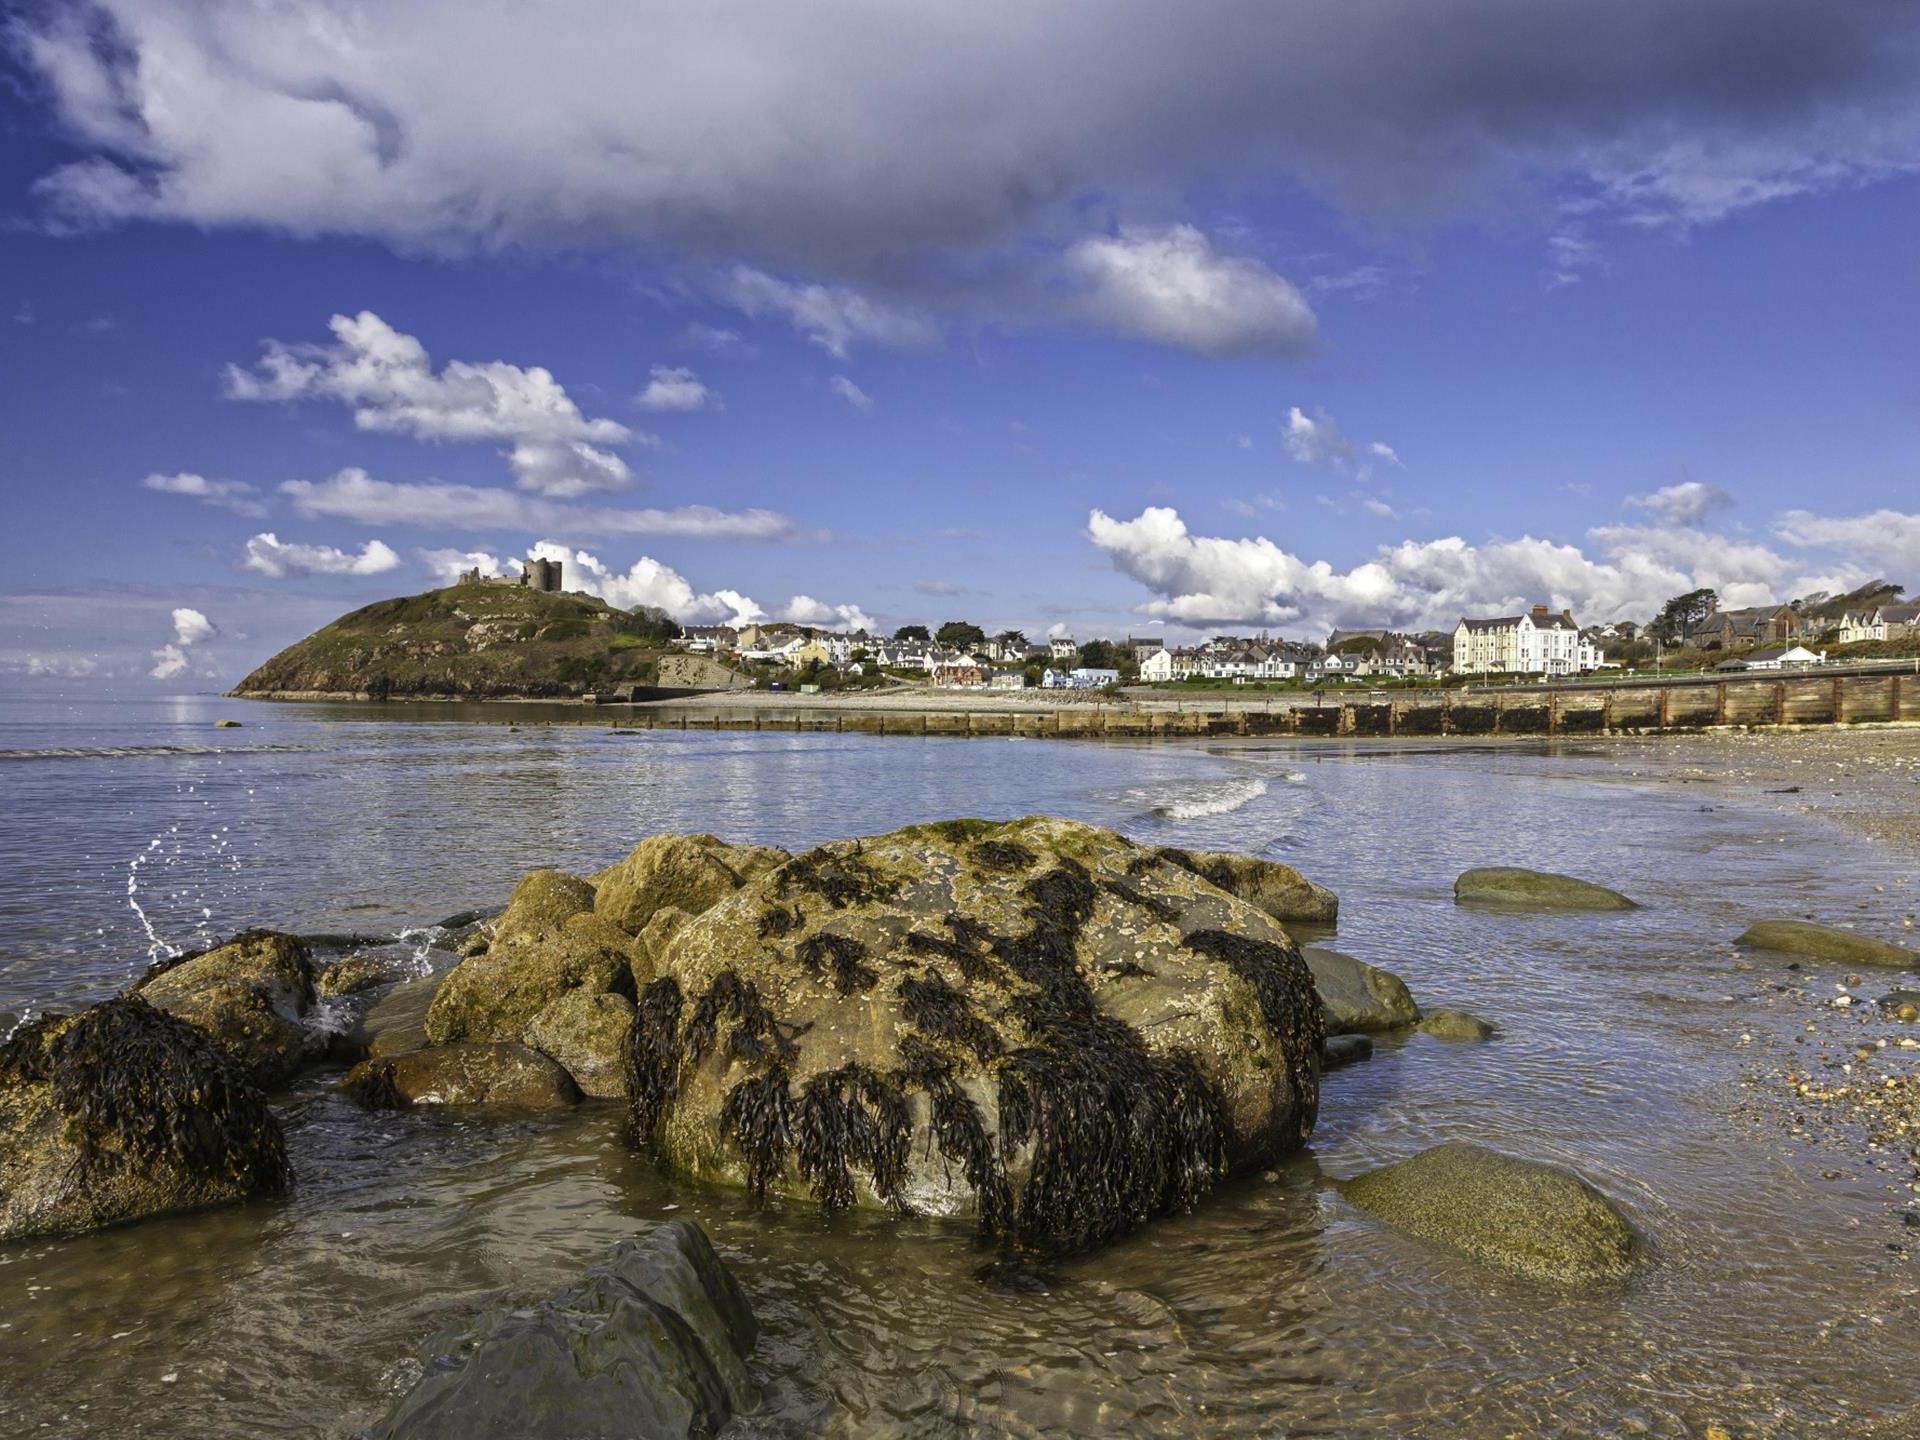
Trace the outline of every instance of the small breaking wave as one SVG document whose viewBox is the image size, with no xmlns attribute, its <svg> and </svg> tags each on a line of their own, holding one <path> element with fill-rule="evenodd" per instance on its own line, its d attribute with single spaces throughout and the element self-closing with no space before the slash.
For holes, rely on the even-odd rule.
<svg viewBox="0 0 1920 1440">
<path fill-rule="evenodd" d="M 307 748 L 303 746 L 266 744 L 241 746 L 183 745 L 57 747 L 22 749 L 0 749 L 0 760 L 36 760 L 146 758 L 161 756 L 195 756 L 297 751 Z"/>
<path fill-rule="evenodd" d="M 1223 780 L 1172 782 L 1131 793 L 1153 816 L 1176 822 L 1192 821 L 1233 813 L 1268 793 L 1268 780 L 1257 777 L 1238 777 Z"/>
</svg>

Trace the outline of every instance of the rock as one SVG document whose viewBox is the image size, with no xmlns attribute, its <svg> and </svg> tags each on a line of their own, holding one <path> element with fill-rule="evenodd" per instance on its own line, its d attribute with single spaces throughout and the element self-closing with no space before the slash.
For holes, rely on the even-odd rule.
<svg viewBox="0 0 1920 1440">
<path fill-rule="evenodd" d="M 457 1043 L 362 1061 L 338 1082 L 342 1090 L 369 1107 L 399 1109 L 421 1104 L 484 1105 L 532 1110 L 566 1109 L 577 1103 L 580 1093 L 564 1068 L 550 1058 L 517 1044 Z"/>
<path fill-rule="evenodd" d="M 789 859 L 787 852 L 763 847 L 730 845 L 711 835 L 662 834 L 643 840 L 625 859 L 594 877 L 597 913 L 637 937 L 660 909 L 676 908 L 690 915 L 701 913 L 728 896 L 752 878 Z"/>
<path fill-rule="evenodd" d="M 1325 947 L 1305 946 L 1302 951 L 1324 1008 L 1329 1035 L 1372 1033 L 1404 1028 L 1419 1021 L 1421 1013 L 1405 983 L 1389 972 Z"/>
<path fill-rule="evenodd" d="M 636 938 L 633 951 L 633 970 L 636 982 L 636 993 L 655 977 L 660 957 L 674 936 L 694 917 L 689 912 L 669 905 L 656 911 Z"/>
<path fill-rule="evenodd" d="M 1489 1040 L 1495 1033 L 1495 1026 L 1465 1011 L 1443 1008 L 1428 1012 L 1417 1026 L 1421 1032 L 1448 1043 L 1468 1043 Z"/>
<path fill-rule="evenodd" d="M 231 719 L 221 719 L 215 722 L 215 728 L 242 728 L 242 722 Z"/>
<path fill-rule="evenodd" d="M 1298 1149 L 1314 1126 L 1324 1025 L 1309 971 L 1283 930 L 1265 914 L 1162 856 L 1104 829 L 1046 817 L 1000 824 L 950 822 L 822 846 L 763 874 L 683 927 L 661 958 L 659 977 L 642 993 L 626 1056 L 632 1135 L 679 1171 L 765 1193 L 817 1199 L 828 1211 L 858 1203 L 975 1220 L 983 1234 L 1065 1251 L 1100 1244 L 1152 1216 L 1192 1205 L 1222 1176 Z"/>
<path fill-rule="evenodd" d="M 387 961 L 375 956 L 358 953 L 343 958 L 319 973 L 315 986 L 317 994 L 322 998 L 332 999 L 360 993 L 392 981 L 396 978 Z"/>
<path fill-rule="evenodd" d="M 531 1018 L 570 989 L 633 992 L 633 938 L 591 909 L 594 888 L 578 878 L 550 871 L 534 871 L 521 881 L 487 951 L 461 961 L 444 979 L 427 1016 L 427 1034 L 436 1045 L 461 1040 L 520 1041 Z"/>
<path fill-rule="evenodd" d="M 324 1050 L 324 1038 L 302 1025 L 315 1001 L 314 971 L 308 946 L 296 936 L 254 929 L 210 950 L 164 962 L 152 968 L 135 989 L 147 1002 L 200 1028 L 259 1085 L 272 1087 L 289 1079 L 305 1059 Z"/>
<path fill-rule="evenodd" d="M 1370 1036 L 1362 1033 L 1344 1033 L 1329 1035 L 1323 1048 L 1322 1057 L 1322 1070 L 1334 1070 L 1372 1058 L 1374 1046 Z"/>
<path fill-rule="evenodd" d="M 23 1025 L 0 1048 L 0 1239 L 78 1231 L 143 1217 L 211 1206 L 284 1191 L 290 1177 L 282 1132 L 262 1093 L 200 1029 L 132 994 L 104 1002 L 71 1016 L 51 1016 Z"/>
<path fill-rule="evenodd" d="M 1231 852 L 1190 852 L 1165 846 L 1157 853 L 1280 921 L 1333 925 L 1338 917 L 1338 899 L 1331 890 L 1305 878 L 1291 866 Z"/>
<path fill-rule="evenodd" d="M 439 982 L 431 976 L 420 979 L 401 982 L 374 1001 L 357 1028 L 369 1057 L 380 1058 L 422 1048 L 430 1043 L 424 1022 Z"/>
<path fill-rule="evenodd" d="M 1799 920 L 1779 919 L 1754 923 L 1735 943 L 1743 947 L 1764 949 L 1852 965 L 1901 968 L 1920 966 L 1920 953 L 1850 931 Z"/>
<path fill-rule="evenodd" d="M 1902 989 L 1893 991 L 1878 1001 L 1879 1007 L 1897 1020 L 1910 1023 L 1920 1019 L 1920 991 Z"/>
<path fill-rule="evenodd" d="M 1557 874 L 1512 867 L 1489 867 L 1465 870 L 1455 881 L 1456 903 L 1486 904 L 1531 909 L 1628 910 L 1638 908 L 1637 902 L 1617 892 L 1592 883 Z"/>
<path fill-rule="evenodd" d="M 572 990 L 556 999 L 538 1013 L 526 1028 L 526 1044 L 562 1064 L 584 1095 L 600 1098 L 625 1098 L 623 1063 L 626 1036 L 635 1016 L 635 1005 L 623 995 Z"/>
<path fill-rule="evenodd" d="M 737 1413 L 752 1409 L 761 1397 L 745 1363 L 757 1339 L 757 1324 L 743 1293 L 698 1226 L 669 1221 L 638 1241 L 626 1242 L 579 1283 L 534 1306 L 497 1307 L 463 1328 L 437 1337 L 424 1354 L 425 1373 L 373 1432 L 374 1440 L 529 1440 L 538 1437 L 644 1437 L 660 1440 L 713 1436 Z"/>
<path fill-rule="evenodd" d="M 1628 1278 L 1640 1256 L 1640 1243 L 1629 1221 L 1603 1193 L 1574 1173 L 1553 1165 L 1510 1157 L 1476 1145 L 1449 1143 L 1428 1149 L 1408 1160 L 1364 1174 L 1338 1186 L 1346 1199 L 1378 1220 L 1427 1241 L 1516 1274 L 1568 1288 L 1618 1282 Z"/>
</svg>

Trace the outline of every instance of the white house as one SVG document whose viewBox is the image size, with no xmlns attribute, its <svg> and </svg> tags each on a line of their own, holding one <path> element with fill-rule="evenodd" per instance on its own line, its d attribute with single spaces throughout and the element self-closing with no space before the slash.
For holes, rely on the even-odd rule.
<svg viewBox="0 0 1920 1440">
<path fill-rule="evenodd" d="M 1049 657 L 1056 661 L 1071 660 L 1077 657 L 1078 647 L 1069 634 L 1049 636 L 1048 645 Z"/>
<path fill-rule="evenodd" d="M 1020 690 L 1025 688 L 1026 683 L 1024 671 L 1020 669 L 996 669 L 988 680 L 988 687 L 993 690 Z"/>
<path fill-rule="evenodd" d="M 1878 606 L 1869 611 L 1850 612 L 1843 617 L 1838 638 L 1842 644 L 1893 639 L 1920 631 L 1920 602 Z"/>
<path fill-rule="evenodd" d="M 1525 615 L 1490 618 L 1461 618 L 1454 634 L 1453 671 L 1460 674 L 1507 673 L 1541 675 L 1568 675 L 1597 669 L 1601 657 L 1596 646 L 1582 636 L 1569 611 L 1551 612 L 1546 605 L 1536 605 Z"/>
<path fill-rule="evenodd" d="M 1139 673 L 1141 681 L 1149 683 L 1169 682 L 1174 678 L 1175 670 L 1174 665 L 1175 657 L 1172 651 L 1163 648 L 1153 652 L 1141 661 Z"/>
<path fill-rule="evenodd" d="M 1795 645 L 1788 647 L 1773 647 L 1751 651 L 1721 664 L 1717 669 L 1774 670 L 1824 664 L 1826 659 L 1824 652 L 1816 654 L 1802 646 Z"/>
<path fill-rule="evenodd" d="M 1050 668 L 1043 672 L 1042 688 L 1067 689 L 1097 689 L 1118 682 L 1119 676 L 1118 671 L 1113 669 L 1080 667 L 1070 670 L 1057 670 Z"/>
</svg>

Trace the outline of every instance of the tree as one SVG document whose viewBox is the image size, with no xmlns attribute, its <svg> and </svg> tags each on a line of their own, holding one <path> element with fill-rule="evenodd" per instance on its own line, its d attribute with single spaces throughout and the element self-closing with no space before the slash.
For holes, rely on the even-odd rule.
<svg viewBox="0 0 1920 1440">
<path fill-rule="evenodd" d="M 968 621 L 948 621 L 940 626 L 934 637 L 940 645 L 951 648 L 966 649 L 983 644 L 986 638 L 985 633 L 979 626 Z"/>
<path fill-rule="evenodd" d="M 913 641 L 926 642 L 931 639 L 930 633 L 926 626 L 917 624 L 910 624 L 899 627 L 894 634 L 893 638 L 897 641 Z"/>
<path fill-rule="evenodd" d="M 1028 643 L 1023 631 L 1010 629 L 999 633 L 994 638 L 1003 644 L 1024 650 Z"/>
<path fill-rule="evenodd" d="M 1647 628 L 1647 633 L 1667 646 L 1677 644 L 1697 625 L 1716 612 L 1718 605 L 1717 592 L 1710 588 L 1702 588 L 1670 598 Z"/>
<path fill-rule="evenodd" d="M 1117 669 L 1116 648 L 1111 641 L 1096 638 L 1087 642 L 1080 647 L 1078 653 L 1078 663 L 1083 668 Z"/>
</svg>

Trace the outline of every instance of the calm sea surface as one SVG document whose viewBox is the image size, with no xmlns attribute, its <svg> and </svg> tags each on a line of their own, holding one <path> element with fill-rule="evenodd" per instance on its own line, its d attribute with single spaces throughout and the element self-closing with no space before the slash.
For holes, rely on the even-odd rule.
<svg viewBox="0 0 1920 1440">
<path fill-rule="evenodd" d="M 281 1100 L 299 1182 L 292 1199 L 0 1249 L 0 1436 L 341 1437 L 370 1422 L 411 1378 L 417 1341 L 487 1302 L 540 1295 L 663 1215 L 697 1219 L 736 1268 L 764 1325 L 756 1360 L 769 1403 L 729 1433 L 745 1436 L 1127 1435 L 1320 1437 L 1699 1436 L 1712 1421 L 1743 1437 L 1859 1433 L 1858 1417 L 1920 1402 L 1913 1338 L 1920 1311 L 1884 1180 L 1838 1155 L 1793 1145 L 1740 1082 L 1757 1058 L 1787 1055 L 1804 1016 L 1760 1000 L 1784 974 L 1736 968 L 1730 939 L 1756 914 L 1818 912 L 1890 936 L 1912 896 L 1912 864 L 1810 819 L 1738 805 L 1653 776 L 1629 785 L 1600 748 L 1443 750 L 616 732 L 574 710 L 295 706 L 195 700 L 70 705 L 0 699 L 0 1011 L 18 1014 L 108 995 L 158 955 L 250 926 L 399 935 L 424 969 L 450 965 L 428 926 L 456 911 L 502 903 L 518 875 L 539 864 L 592 871 L 655 831 L 694 830 L 788 846 L 955 815 L 1067 814 L 1158 842 L 1249 851 L 1292 862 L 1342 896 L 1337 946 L 1400 973 L 1423 1004 L 1464 1006 L 1502 1027 L 1493 1043 L 1455 1048 L 1415 1035 L 1326 1081 L 1320 1129 L 1308 1155 L 1059 1271 L 1051 1294 L 1010 1296 L 977 1283 L 967 1234 L 932 1224 L 772 1207 L 665 1179 L 623 1149 L 613 1106 L 540 1121 L 363 1112 L 335 1098 L 324 1069 Z M 1572 1164 L 1624 1204 L 1653 1244 L 1653 1262 L 1623 1294 L 1566 1298 L 1425 1249 L 1345 1207 L 1329 1183 L 1446 1138 Z M 1463 867 L 1504 862 L 1570 870 L 1645 900 L 1633 914 L 1569 917 L 1484 914 L 1454 907 L 1450 882 Z"/>
</svg>

